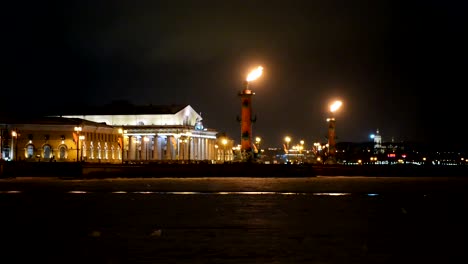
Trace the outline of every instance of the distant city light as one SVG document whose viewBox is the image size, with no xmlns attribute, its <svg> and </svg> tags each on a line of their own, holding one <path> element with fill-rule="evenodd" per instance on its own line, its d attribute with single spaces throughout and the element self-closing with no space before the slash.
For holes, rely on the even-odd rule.
<svg viewBox="0 0 468 264">
<path fill-rule="evenodd" d="M 371 139 L 374 139 L 375 137 L 374 133 L 373 135 L 372 133 L 370 136 Z"/>
</svg>

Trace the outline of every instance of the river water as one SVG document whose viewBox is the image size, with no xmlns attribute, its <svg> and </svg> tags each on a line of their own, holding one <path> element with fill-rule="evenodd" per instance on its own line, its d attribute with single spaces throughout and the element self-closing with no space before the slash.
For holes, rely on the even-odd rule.
<svg viewBox="0 0 468 264">
<path fill-rule="evenodd" d="M 48 263 L 453 263 L 467 262 L 468 234 L 468 209 L 467 178 L 436 177 L 322 177 L 300 178 L 207 178 L 105 179 L 71 180 L 44 177 L 0 179 L 0 231 L 2 243 L 1 263 L 43 262 Z"/>
</svg>

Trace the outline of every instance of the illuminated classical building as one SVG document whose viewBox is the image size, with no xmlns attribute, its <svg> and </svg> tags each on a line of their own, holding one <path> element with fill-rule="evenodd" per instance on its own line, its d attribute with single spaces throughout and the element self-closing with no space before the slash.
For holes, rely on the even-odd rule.
<svg viewBox="0 0 468 264">
<path fill-rule="evenodd" d="M 108 125 L 80 119 L 71 118 L 50 117 L 28 118 L 15 118 L 7 121 L 2 120 L 0 129 L 1 133 L 0 142 L 0 159 L 6 160 L 41 161 L 75 161 L 87 160 L 91 162 L 104 162 L 115 163 L 120 161 L 121 156 L 121 152 L 117 144 L 119 135 L 118 129 Z"/>
<path fill-rule="evenodd" d="M 216 131 L 212 129 L 208 129 L 203 126 L 202 117 L 189 105 L 155 106 L 151 105 L 147 106 L 135 106 L 128 104 L 112 104 L 104 107 L 89 109 L 78 114 L 61 115 L 62 117 L 71 118 L 78 118 L 99 123 L 105 123 L 119 130 L 124 139 L 119 141 L 119 146 L 123 147 L 123 159 L 126 161 L 202 161 L 208 161 L 215 160 Z"/>
<path fill-rule="evenodd" d="M 215 147 L 217 130 L 204 128 L 202 121 L 202 117 L 189 105 L 155 106 L 134 106 L 130 104 L 112 104 L 101 107 L 81 109 L 74 113 L 37 118 L 28 121 L 22 118 L 0 122 L 1 127 L 0 142 L 0 159 L 9 160 L 50 161 L 77 161 L 119 163 L 124 162 L 134 162 L 211 161 L 216 159 Z"/>
</svg>

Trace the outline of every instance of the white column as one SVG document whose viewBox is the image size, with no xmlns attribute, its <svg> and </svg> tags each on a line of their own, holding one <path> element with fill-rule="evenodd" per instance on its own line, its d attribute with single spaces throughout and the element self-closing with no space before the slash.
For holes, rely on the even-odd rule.
<svg viewBox="0 0 468 264">
<path fill-rule="evenodd" d="M 141 137 L 141 154 L 140 159 L 143 160 L 147 160 L 148 156 L 147 158 L 147 151 L 149 142 L 145 141 L 145 137 Z"/>
<path fill-rule="evenodd" d="M 194 159 L 199 160 L 200 160 L 200 138 L 196 137 L 198 138 L 194 138 L 194 145 L 193 147 L 195 150 L 194 156 L 195 155 Z"/>
<path fill-rule="evenodd" d="M 128 160 L 135 160 L 136 158 L 136 137 L 134 136 L 129 136 L 129 147 Z"/>
<path fill-rule="evenodd" d="M 208 160 L 213 160 L 213 148 L 214 148 L 213 144 L 213 140 L 209 139 L 208 142 L 208 150 L 207 148 L 208 154 Z"/>
<path fill-rule="evenodd" d="M 202 141 L 202 154 L 203 160 L 207 160 L 207 142 L 205 138 L 203 138 Z"/>
<path fill-rule="evenodd" d="M 153 151 L 153 159 L 156 160 L 161 160 L 161 149 L 160 138 L 156 135 L 154 136 Z"/>
<path fill-rule="evenodd" d="M 166 151 L 165 160 L 171 160 L 172 157 L 173 147 L 171 140 L 171 136 L 167 136 L 166 139 Z"/>
<path fill-rule="evenodd" d="M 147 158 L 148 160 L 152 160 L 154 159 L 153 156 L 153 149 L 155 137 L 153 136 L 148 136 L 149 140 L 147 143 Z"/>
</svg>

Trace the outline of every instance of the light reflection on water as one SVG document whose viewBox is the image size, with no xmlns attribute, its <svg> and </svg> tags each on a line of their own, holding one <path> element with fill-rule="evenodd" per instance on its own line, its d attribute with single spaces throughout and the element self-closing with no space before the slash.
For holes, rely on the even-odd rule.
<svg viewBox="0 0 468 264">
<path fill-rule="evenodd" d="M 145 194 L 168 195 L 302 195 L 325 196 L 344 196 L 359 195 L 363 195 L 362 193 L 352 193 L 330 192 L 274 192 L 266 191 L 268 192 L 248 191 L 233 191 L 211 192 L 185 191 L 112 191 L 108 193 L 117 194 Z M 65 193 L 72 194 L 83 194 L 100 193 L 104 192 L 97 192 L 78 190 L 65 191 Z M 0 194 L 13 194 L 24 193 L 23 191 L 15 190 L 9 190 L 7 191 L 0 191 Z M 364 195 L 371 197 L 378 196 L 378 193 L 365 193 Z"/>
<path fill-rule="evenodd" d="M 22 191 L 14 190 L 10 190 L 6 191 L 0 191 L 0 194 L 4 193 L 11 194 L 22 193 Z"/>
<path fill-rule="evenodd" d="M 84 191 L 80 191 L 74 190 L 76 191 L 70 191 L 67 193 L 76 194 L 85 194 L 90 192 Z"/>
</svg>

